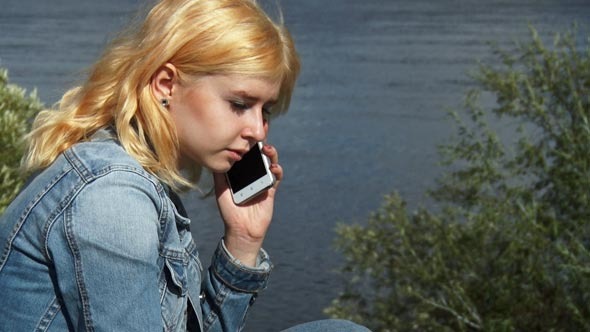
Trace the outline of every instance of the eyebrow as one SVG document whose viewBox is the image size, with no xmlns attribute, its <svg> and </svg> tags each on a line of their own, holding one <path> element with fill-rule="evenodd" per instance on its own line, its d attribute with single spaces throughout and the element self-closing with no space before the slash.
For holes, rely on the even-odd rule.
<svg viewBox="0 0 590 332">
<path fill-rule="evenodd" d="M 260 100 L 260 98 L 250 95 L 249 93 L 243 90 L 239 90 L 235 91 L 232 91 L 233 94 L 238 95 L 243 98 L 250 102 L 256 102 Z M 277 103 L 277 99 L 273 99 L 275 98 L 268 100 L 265 104 L 265 105 L 269 105 L 271 106 Z"/>
</svg>

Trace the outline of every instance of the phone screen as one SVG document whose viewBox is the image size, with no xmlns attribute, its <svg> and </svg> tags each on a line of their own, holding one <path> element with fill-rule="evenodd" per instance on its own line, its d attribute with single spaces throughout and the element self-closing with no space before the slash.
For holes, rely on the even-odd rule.
<svg viewBox="0 0 590 332">
<path fill-rule="evenodd" d="M 266 172 L 260 149 L 258 144 L 255 144 L 253 148 L 242 157 L 243 158 L 234 164 L 227 174 L 233 190 L 234 192 L 238 192 L 253 182 L 262 177 L 265 176 Z"/>
</svg>

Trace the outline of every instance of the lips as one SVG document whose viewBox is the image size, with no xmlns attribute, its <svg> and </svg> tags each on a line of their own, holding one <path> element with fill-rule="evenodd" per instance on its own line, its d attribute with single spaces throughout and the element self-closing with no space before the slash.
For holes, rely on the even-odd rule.
<svg viewBox="0 0 590 332">
<path fill-rule="evenodd" d="M 249 151 L 247 150 L 231 149 L 227 149 L 227 152 L 228 150 L 230 154 L 230 158 L 234 160 L 234 161 L 238 161 L 242 159 L 243 155 Z"/>
</svg>

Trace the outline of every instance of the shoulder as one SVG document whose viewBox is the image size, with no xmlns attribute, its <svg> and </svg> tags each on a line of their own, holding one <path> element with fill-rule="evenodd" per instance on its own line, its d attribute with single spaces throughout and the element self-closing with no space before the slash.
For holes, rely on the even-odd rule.
<svg viewBox="0 0 590 332">
<path fill-rule="evenodd" d="M 114 189 L 113 194 L 118 194 L 115 191 L 137 188 L 155 201 L 162 201 L 162 197 L 167 195 L 166 187 L 161 183 L 157 177 L 146 170 L 118 144 L 116 140 L 104 137 L 90 141 L 78 143 L 66 150 L 48 167 L 32 175 L 11 205 L 14 213 L 27 213 L 37 206 L 44 206 L 42 213 L 56 215 L 83 192 L 87 192 L 91 187 L 104 186 Z M 124 188 L 126 183 L 133 184 L 128 189 Z M 111 195 L 102 199 L 107 200 L 115 195 Z M 112 186 L 108 184 L 117 184 Z"/>
<path fill-rule="evenodd" d="M 112 201 L 119 195 L 126 195 L 126 193 L 140 192 L 154 200 L 161 200 L 166 195 L 166 189 L 156 176 L 146 170 L 118 144 L 117 140 L 109 139 L 101 139 L 79 143 L 64 152 L 64 157 L 84 183 L 83 193 L 101 188 L 111 194 L 102 199 Z M 127 202 L 134 197 L 128 197 Z"/>
<path fill-rule="evenodd" d="M 64 156 L 72 167 L 88 182 L 92 181 L 109 173 L 121 171 L 132 172 L 144 177 L 150 181 L 159 182 L 156 178 L 142 167 L 139 162 L 129 155 L 120 145 L 116 140 L 109 139 L 97 140 L 79 143 L 64 152 Z"/>
<path fill-rule="evenodd" d="M 148 253 L 157 242 L 161 226 L 167 220 L 171 209 L 166 188 L 155 176 L 143 169 L 139 163 L 129 155 L 115 140 L 98 140 L 78 144 L 64 152 L 64 157 L 81 180 L 81 185 L 66 210 L 70 217 L 66 218 L 72 237 L 92 242 L 94 238 L 99 238 L 102 243 L 116 243 L 130 253 L 139 255 L 143 252 Z"/>
</svg>

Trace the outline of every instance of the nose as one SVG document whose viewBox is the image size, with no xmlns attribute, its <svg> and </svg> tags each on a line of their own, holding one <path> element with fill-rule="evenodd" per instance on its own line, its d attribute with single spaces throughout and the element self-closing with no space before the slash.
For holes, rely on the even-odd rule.
<svg viewBox="0 0 590 332">
<path fill-rule="evenodd" d="M 262 109 L 258 110 L 253 110 L 248 118 L 248 122 L 244 131 L 244 137 L 257 141 L 263 141 L 266 137 L 268 126 L 267 122 L 264 118 L 263 114 Z"/>
</svg>

